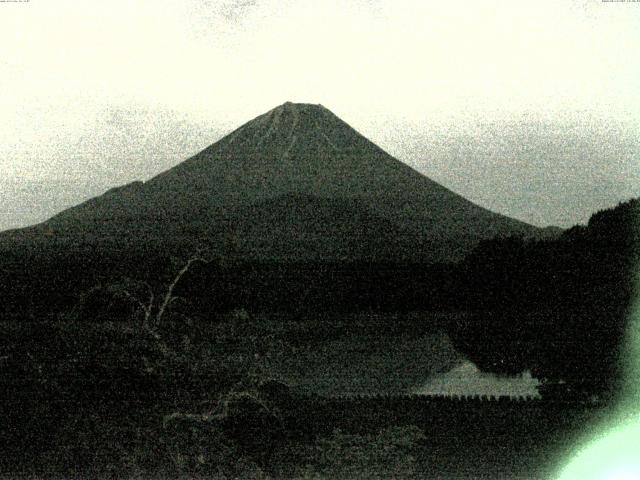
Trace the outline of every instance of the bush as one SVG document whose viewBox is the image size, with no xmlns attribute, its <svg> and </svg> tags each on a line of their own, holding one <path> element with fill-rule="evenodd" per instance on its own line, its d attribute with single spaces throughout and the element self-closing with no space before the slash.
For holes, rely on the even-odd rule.
<svg viewBox="0 0 640 480">
<path fill-rule="evenodd" d="M 343 433 L 336 429 L 330 437 L 321 439 L 303 452 L 303 456 L 298 463 L 303 466 L 297 468 L 294 477 L 309 479 L 339 478 L 344 479 L 372 479 L 407 478 L 415 475 L 416 462 L 413 453 L 418 444 L 426 438 L 420 429 L 414 426 L 391 427 L 381 431 L 376 435 L 355 435 Z"/>
</svg>

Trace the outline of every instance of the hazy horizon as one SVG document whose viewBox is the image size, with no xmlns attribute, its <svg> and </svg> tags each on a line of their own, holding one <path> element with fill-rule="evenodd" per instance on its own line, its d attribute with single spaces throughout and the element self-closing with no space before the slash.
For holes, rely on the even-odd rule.
<svg viewBox="0 0 640 480">
<path fill-rule="evenodd" d="M 594 212 L 640 194 L 640 95 L 635 87 L 640 79 L 640 59 L 631 52 L 640 40 L 640 4 L 577 0 L 560 3 L 548 0 L 515 4 L 499 0 L 450 4 L 432 2 L 356 0 L 338 4 L 333 2 L 236 0 L 204 1 L 77 2 L 59 1 L 0 4 L 0 169 L 0 230 L 30 225 L 116 186 L 136 180 L 146 180 L 188 158 L 247 121 L 286 101 L 321 103 L 389 153 L 453 191 L 486 208 L 539 226 L 584 224 Z"/>
</svg>

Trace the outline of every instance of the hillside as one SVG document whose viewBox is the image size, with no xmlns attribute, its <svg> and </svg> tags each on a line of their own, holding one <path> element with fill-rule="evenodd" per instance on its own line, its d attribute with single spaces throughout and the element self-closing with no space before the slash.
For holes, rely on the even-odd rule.
<svg viewBox="0 0 640 480">
<path fill-rule="evenodd" d="M 339 260 L 368 258 L 427 262 L 459 260 L 481 240 L 497 236 L 518 234 L 526 237 L 544 235 L 541 229 L 489 211 L 468 201 L 393 158 L 321 105 L 285 103 L 247 123 L 191 158 L 145 182 L 136 182 L 117 188 L 63 212 L 36 226 L 1 234 L 0 243 L 38 243 L 126 248 L 155 245 L 161 249 L 207 241 L 214 245 L 233 244 L 241 257 L 262 260 Z"/>
</svg>

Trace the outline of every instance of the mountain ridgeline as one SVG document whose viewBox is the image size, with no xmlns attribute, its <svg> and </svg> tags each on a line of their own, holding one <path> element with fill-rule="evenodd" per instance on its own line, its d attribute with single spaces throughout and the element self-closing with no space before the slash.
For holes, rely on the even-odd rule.
<svg viewBox="0 0 640 480">
<path fill-rule="evenodd" d="M 160 293 L 199 246 L 211 257 L 219 254 L 224 261 L 194 266 L 175 289 L 189 318 L 207 321 L 236 308 L 262 314 L 287 313 L 300 320 L 311 313 L 379 311 L 394 312 L 464 311 L 471 314 L 465 322 L 443 325 L 458 350 L 482 369 L 506 375 L 530 370 L 536 377 L 570 381 L 590 392 L 614 389 L 620 370 L 620 353 L 628 323 L 628 310 L 636 291 L 637 266 L 640 261 L 640 200 L 636 199 L 593 215 L 587 226 L 578 226 L 561 233 L 551 229 L 540 229 L 478 207 L 393 158 L 321 106 L 286 103 L 249 122 L 186 161 L 148 181 L 118 187 L 35 226 L 0 234 L 0 319 L 52 320 L 69 318 L 98 323 L 105 319 L 133 319 L 140 308 L 130 301 L 115 303 L 110 292 L 126 278 L 148 283 L 150 289 Z"/>
<path fill-rule="evenodd" d="M 558 445 L 592 420 L 589 412 L 603 402 L 617 403 L 626 389 L 628 309 L 637 296 L 637 266 L 640 261 L 640 199 L 594 214 L 588 224 L 560 232 L 531 226 L 480 208 L 397 161 L 321 106 L 285 104 L 251 121 L 193 157 L 150 180 L 115 188 L 33 227 L 0 233 L 0 380 L 3 384 L 2 470 L 16 477 L 108 477 L 342 478 L 373 464 L 361 477 L 460 477 L 454 469 L 481 478 L 538 478 L 532 468 L 556 457 Z M 373 391 L 404 394 L 456 365 L 462 357 L 495 376 L 529 372 L 542 382 L 540 393 L 549 403 L 396 397 L 341 399 L 321 396 Z"/>
<path fill-rule="evenodd" d="M 275 262 L 326 261 L 372 261 L 422 263 L 459 261 L 482 240 L 501 236 L 520 235 L 527 238 L 545 236 L 546 231 L 482 208 L 445 188 L 392 157 L 321 105 L 285 103 L 247 123 L 194 156 L 146 182 L 137 182 L 110 190 L 101 196 L 69 209 L 34 227 L 6 232 L 0 236 L 0 244 L 39 245 L 124 251 L 187 251 L 195 245 L 207 244 L 226 256 L 232 248 L 234 257 L 245 260 Z"/>
</svg>

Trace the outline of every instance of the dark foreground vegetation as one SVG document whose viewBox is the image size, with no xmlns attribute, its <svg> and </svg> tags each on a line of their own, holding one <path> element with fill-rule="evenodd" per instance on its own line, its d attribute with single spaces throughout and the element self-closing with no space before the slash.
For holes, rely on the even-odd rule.
<svg viewBox="0 0 640 480">
<path fill-rule="evenodd" d="M 497 372 L 515 372 L 527 367 L 539 378 L 562 379 L 575 385 L 577 389 L 598 395 L 613 396 L 619 389 L 620 374 L 627 360 L 622 351 L 628 327 L 629 312 L 637 294 L 638 269 L 640 265 L 640 200 L 631 200 L 612 209 L 599 212 L 592 216 L 587 226 L 576 226 L 566 231 L 555 241 L 527 242 L 512 238 L 483 243 L 465 262 L 468 276 L 468 300 L 478 319 L 457 332 L 457 344 L 482 368 Z"/>
<path fill-rule="evenodd" d="M 3 378 L 2 425 L 3 454 L 0 467 L 7 476 L 25 475 L 85 478 L 105 477 L 300 478 L 443 478 L 475 478 L 483 474 L 491 478 L 543 477 L 567 446 L 567 437 L 600 412 L 585 404 L 548 402 L 462 401 L 405 396 L 342 399 L 303 395 L 270 377 L 269 361 L 293 346 L 267 322 L 253 320 L 238 312 L 216 323 L 195 322 L 178 335 L 179 326 L 170 322 L 157 330 L 123 322 L 105 322 L 89 325 L 75 321 L 23 325 L 2 323 Z"/>
<path fill-rule="evenodd" d="M 637 200 L 594 215 L 587 226 L 570 229 L 554 240 L 526 241 L 514 237 L 482 243 L 464 262 L 454 265 L 248 265 L 226 259 L 226 264 L 185 251 L 178 262 L 153 252 L 98 253 L 81 248 L 71 251 L 5 251 L 0 282 L 4 299 L 0 337 L 0 379 L 4 393 L 0 402 L 1 473 L 12 478 L 20 474 L 53 477 L 374 478 L 405 477 L 508 478 L 545 476 L 557 458 L 562 458 L 570 438 L 614 398 L 623 361 L 621 353 L 638 257 Z M 539 378 L 561 387 L 544 391 L 544 401 L 531 403 L 437 402 L 394 397 L 354 401 L 317 397 L 288 386 L 272 369 L 283 355 L 296 355 L 296 350 L 340 339 L 422 335 L 435 329 L 446 332 L 459 350 L 484 370 L 507 374 L 529 369 Z M 351 312 L 367 312 L 376 323 L 358 325 L 345 321 Z M 406 315 L 407 311 L 449 311 L 448 315 Z"/>
</svg>

